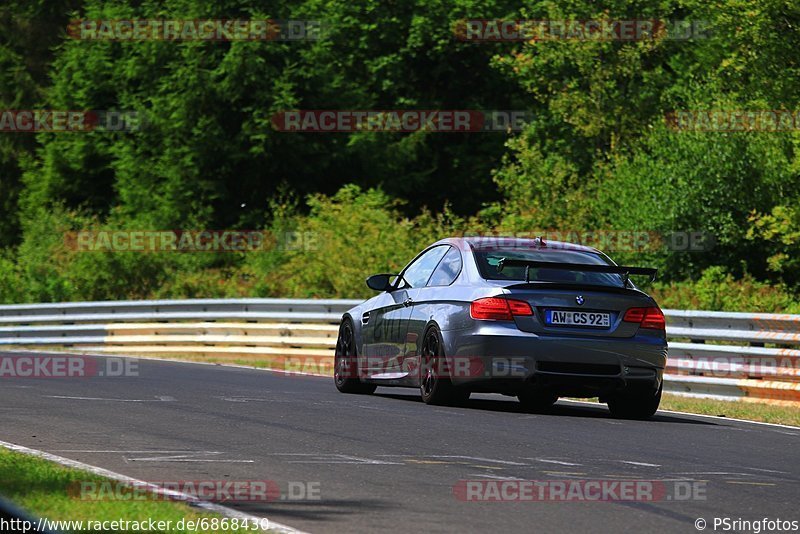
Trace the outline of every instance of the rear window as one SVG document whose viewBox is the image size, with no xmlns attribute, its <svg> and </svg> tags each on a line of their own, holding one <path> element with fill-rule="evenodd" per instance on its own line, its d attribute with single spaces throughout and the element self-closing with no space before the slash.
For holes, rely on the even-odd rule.
<svg viewBox="0 0 800 534">
<path fill-rule="evenodd" d="M 525 266 L 505 266 L 502 271 L 498 271 L 498 267 L 502 258 L 521 260 L 601 265 L 612 265 L 602 256 L 595 253 L 571 250 L 526 250 L 518 248 L 512 248 L 507 250 L 497 249 L 482 251 L 478 249 L 474 250 L 474 255 L 481 275 L 484 279 L 495 280 L 525 281 Z M 569 270 L 531 267 L 529 274 L 530 281 L 578 284 L 584 285 L 621 286 L 622 280 L 620 275 L 609 273 L 593 273 Z"/>
</svg>

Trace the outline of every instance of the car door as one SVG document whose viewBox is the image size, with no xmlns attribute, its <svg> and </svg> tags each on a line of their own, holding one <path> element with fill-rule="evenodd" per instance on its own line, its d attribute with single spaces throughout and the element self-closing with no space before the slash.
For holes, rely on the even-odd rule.
<svg viewBox="0 0 800 534">
<path fill-rule="evenodd" d="M 449 245 L 439 245 L 425 250 L 407 266 L 401 274 L 402 280 L 399 287 L 380 296 L 374 308 L 365 313 L 366 317 L 362 316 L 362 327 L 364 332 L 366 365 L 368 375 L 374 378 L 400 378 L 403 372 L 401 365 L 406 349 L 406 335 L 408 323 L 412 310 L 410 292 L 417 288 L 424 287 L 437 265 L 448 249 Z"/>
<path fill-rule="evenodd" d="M 363 366 L 367 371 L 367 376 L 374 378 L 386 378 L 385 373 L 390 372 L 387 368 L 388 362 L 396 359 L 396 353 L 401 350 L 401 332 L 410 314 L 410 309 L 405 302 L 407 297 L 404 291 L 396 290 L 389 292 L 385 292 L 378 296 L 375 303 L 375 307 L 363 313 L 362 318 L 363 354 L 365 358 Z"/>
<path fill-rule="evenodd" d="M 424 331 L 434 313 L 434 307 L 446 305 L 448 289 L 458 277 L 462 269 L 462 259 L 460 250 L 456 247 L 448 247 L 448 249 L 423 287 L 409 290 L 409 297 L 412 301 L 412 312 L 408 322 L 403 366 L 408 369 L 416 369 L 419 364 L 418 358 L 423 340 Z M 447 325 L 440 325 L 443 329 Z"/>
</svg>

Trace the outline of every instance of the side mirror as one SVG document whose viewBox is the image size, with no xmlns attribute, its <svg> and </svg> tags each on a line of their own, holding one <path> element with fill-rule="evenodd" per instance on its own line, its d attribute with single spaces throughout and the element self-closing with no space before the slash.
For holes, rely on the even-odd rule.
<svg viewBox="0 0 800 534">
<path fill-rule="evenodd" d="M 393 288 L 390 282 L 391 278 L 398 275 L 388 274 L 376 274 L 371 276 L 366 279 L 366 283 L 369 288 L 378 291 L 388 291 Z"/>
</svg>

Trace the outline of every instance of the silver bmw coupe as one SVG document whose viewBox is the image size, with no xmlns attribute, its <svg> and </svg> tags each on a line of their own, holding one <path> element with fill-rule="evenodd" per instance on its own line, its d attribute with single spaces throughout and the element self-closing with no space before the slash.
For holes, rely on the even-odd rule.
<svg viewBox="0 0 800 534">
<path fill-rule="evenodd" d="M 616 265 L 608 256 L 594 248 L 563 242 L 499 237 L 445 238 L 424 249 L 400 273 L 372 275 L 366 284 L 380 294 L 347 311 L 342 317 L 336 346 L 334 370 L 335 386 L 343 393 L 371 394 L 379 386 L 418 387 L 424 402 L 431 404 L 460 404 L 473 392 L 500 393 L 517 397 L 525 409 L 532 411 L 548 410 L 560 397 L 596 397 L 607 403 L 613 415 L 628 418 L 648 418 L 656 412 L 660 401 L 667 350 L 664 315 L 653 298 L 634 286 L 630 276 L 655 277 L 655 269 Z"/>
</svg>

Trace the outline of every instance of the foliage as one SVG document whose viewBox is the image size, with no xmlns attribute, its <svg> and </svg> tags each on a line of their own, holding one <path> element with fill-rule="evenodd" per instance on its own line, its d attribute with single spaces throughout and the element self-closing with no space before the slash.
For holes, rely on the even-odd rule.
<svg viewBox="0 0 800 534">
<path fill-rule="evenodd" d="M 695 281 L 688 280 L 681 282 L 659 283 L 650 292 L 662 308 L 673 309 L 686 309 L 775 313 L 800 313 L 800 296 L 781 285 L 776 286 L 757 281 L 750 274 L 738 279 L 724 268 L 716 266 L 706 269 L 700 278 Z"/>
<path fill-rule="evenodd" d="M 768 243 L 771 254 L 767 259 L 769 269 L 778 274 L 785 280 L 793 284 L 800 283 L 800 211 L 795 204 L 790 206 L 775 206 L 770 213 L 764 214 L 754 213 L 750 218 L 752 225 L 748 231 L 747 237 L 752 240 L 760 240 Z"/>
<path fill-rule="evenodd" d="M 0 299 L 5 302 L 185 296 L 369 296 L 362 279 L 372 271 L 396 270 L 423 246 L 445 235 L 467 231 L 498 233 L 556 231 L 703 232 L 714 245 L 692 253 L 665 246 L 646 251 L 611 251 L 614 260 L 658 266 L 663 296 L 675 305 L 791 309 L 800 283 L 800 211 L 795 206 L 800 185 L 799 132 L 689 132 L 672 129 L 664 117 L 677 110 L 796 110 L 800 104 L 800 5 L 786 0 L 671 0 L 597 3 L 588 1 L 412 0 L 407 2 L 299 0 L 266 7 L 250 0 L 103 1 L 99 0 L 8 1 L 0 9 L 0 108 L 135 110 L 144 126 L 132 132 L 0 134 Z M 270 124 L 274 112 L 296 109 L 398 109 L 524 110 L 534 117 L 521 133 L 365 133 L 307 134 L 278 132 Z M 261 18 L 319 20 L 325 25 L 321 40 L 260 42 L 82 41 L 69 38 L 63 28 L 73 18 Z M 280 237 L 316 235 L 315 250 L 298 248 L 285 239 L 270 251 L 244 254 L 78 253 L 64 247 L 63 232 L 82 229 L 265 229 Z M 705 33 L 688 40 L 659 38 L 634 41 L 572 40 L 472 43 L 456 40 L 453 25 L 461 19 L 644 20 L 702 22 Z M 740 288 L 727 297 L 721 293 L 725 283 Z"/>
<path fill-rule="evenodd" d="M 310 214 L 298 220 L 297 231 L 312 238 L 305 243 L 310 247 L 286 252 L 287 259 L 270 274 L 279 294 L 297 297 L 369 297 L 374 294 L 364 283 L 367 275 L 381 272 L 396 273 L 423 248 L 442 237 L 453 234 L 460 222 L 449 219 L 447 213 L 437 216 L 424 211 L 412 218 L 405 217 L 399 212 L 400 204 L 381 191 L 373 189 L 362 191 L 356 186 L 346 186 L 330 198 L 317 194 L 309 198 Z"/>
</svg>

